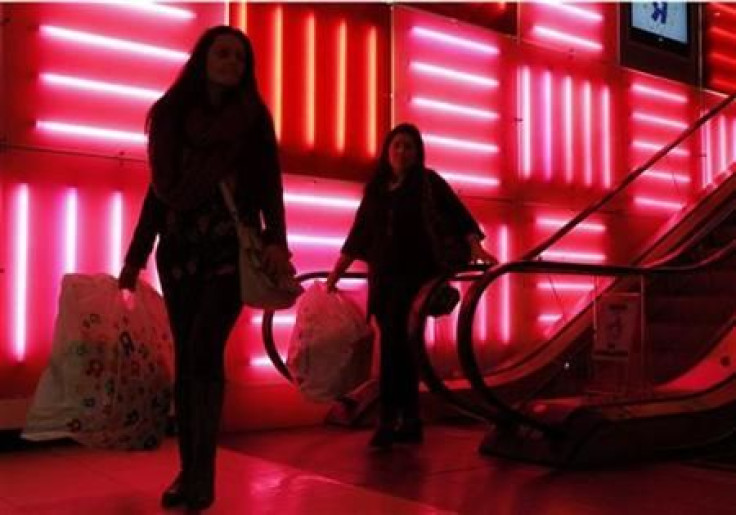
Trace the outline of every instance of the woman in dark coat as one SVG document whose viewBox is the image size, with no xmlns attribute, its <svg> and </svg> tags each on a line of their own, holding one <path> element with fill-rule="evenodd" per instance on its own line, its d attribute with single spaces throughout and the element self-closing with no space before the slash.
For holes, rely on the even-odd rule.
<svg viewBox="0 0 736 515">
<path fill-rule="evenodd" d="M 224 394 L 224 346 L 241 310 L 238 274 L 238 242 L 235 224 L 226 207 L 218 185 L 223 181 L 232 190 L 241 220 L 262 229 L 266 267 L 281 274 L 292 271 L 286 237 L 282 182 L 272 118 L 256 87 L 253 50 L 247 36 L 230 26 L 213 27 L 202 35 L 176 81 L 152 107 L 148 116 L 148 151 L 152 178 L 119 279 L 120 288 L 132 289 L 151 252 L 155 238 L 159 237 L 156 261 L 175 342 L 175 402 L 181 471 L 160 500 L 165 508 L 183 505 L 193 509 L 203 509 L 214 502 L 215 447 Z"/>
<path fill-rule="evenodd" d="M 459 242 L 467 251 L 464 261 L 479 260 L 493 264 L 497 261 L 480 246 L 483 235 L 478 225 L 448 185 L 439 175 L 425 167 L 423 142 L 418 128 L 409 124 L 399 124 L 385 138 L 375 175 L 367 185 L 353 224 L 340 255 L 326 283 L 328 290 L 333 290 L 340 277 L 356 259 L 367 261 L 369 268 L 369 314 L 375 315 L 381 333 L 379 392 L 380 412 L 378 426 L 370 443 L 373 447 L 388 447 L 394 442 L 421 442 L 423 437 L 419 408 L 417 367 L 408 341 L 407 326 L 411 304 L 423 283 L 447 268 L 445 237 Z M 443 235 L 436 234 L 444 227 Z"/>
</svg>

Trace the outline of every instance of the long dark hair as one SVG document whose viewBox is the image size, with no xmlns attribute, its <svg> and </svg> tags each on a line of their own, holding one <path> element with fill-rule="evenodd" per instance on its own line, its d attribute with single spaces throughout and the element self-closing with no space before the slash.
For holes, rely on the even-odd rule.
<svg viewBox="0 0 736 515">
<path fill-rule="evenodd" d="M 244 71 L 241 79 L 226 98 L 226 103 L 238 94 L 253 98 L 259 103 L 264 104 L 258 91 L 255 75 L 255 65 L 254 54 L 251 42 L 243 32 L 236 28 L 224 25 L 218 25 L 210 28 L 203 33 L 194 46 L 189 58 L 181 70 L 177 78 L 160 99 L 154 103 L 148 113 L 146 121 L 146 129 L 150 128 L 153 117 L 157 115 L 160 110 L 165 109 L 167 113 L 183 116 L 192 106 L 206 104 L 208 100 L 207 91 L 207 59 L 208 53 L 216 38 L 222 35 L 231 35 L 237 38 L 243 46 L 244 54 Z"/>
<path fill-rule="evenodd" d="M 393 128 L 387 135 L 383 141 L 382 148 L 375 171 L 373 176 L 367 184 L 365 189 L 366 193 L 382 190 L 389 182 L 393 174 L 389 160 L 389 150 L 391 143 L 396 136 L 400 134 L 406 134 L 412 139 L 417 151 L 417 161 L 414 167 L 407 172 L 412 176 L 422 172 L 425 167 L 425 153 L 423 140 L 420 131 L 415 125 L 408 123 L 400 123 Z"/>
</svg>

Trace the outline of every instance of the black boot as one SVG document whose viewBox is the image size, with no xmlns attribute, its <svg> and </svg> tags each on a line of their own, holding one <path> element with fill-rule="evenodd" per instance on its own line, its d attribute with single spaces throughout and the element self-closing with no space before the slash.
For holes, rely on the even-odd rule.
<svg viewBox="0 0 736 515">
<path fill-rule="evenodd" d="M 215 468 L 216 444 L 222 408 L 224 393 L 224 383 L 220 381 L 211 381 L 205 382 L 197 381 L 194 388 L 195 392 L 195 414 L 196 420 L 194 466 L 192 472 L 191 482 L 187 494 L 187 505 L 190 509 L 202 510 L 207 508 L 213 504 L 215 496 Z"/>
<path fill-rule="evenodd" d="M 381 424 L 379 424 L 369 442 L 369 446 L 376 449 L 390 449 L 394 441 L 394 430 L 392 426 Z"/>
<path fill-rule="evenodd" d="M 421 420 L 417 418 L 404 418 L 396 429 L 394 437 L 395 441 L 401 443 L 423 443 L 423 426 Z"/>
<path fill-rule="evenodd" d="M 174 508 L 185 505 L 187 497 L 183 475 L 183 472 L 180 472 L 175 479 L 163 493 L 161 499 L 161 506 L 166 509 Z"/>
</svg>

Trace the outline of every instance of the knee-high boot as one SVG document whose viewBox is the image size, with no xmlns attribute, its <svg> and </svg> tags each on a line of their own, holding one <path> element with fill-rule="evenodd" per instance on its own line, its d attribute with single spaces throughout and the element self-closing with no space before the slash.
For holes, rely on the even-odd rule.
<svg viewBox="0 0 736 515">
<path fill-rule="evenodd" d="M 214 484 L 215 478 L 216 447 L 224 394 L 224 383 L 220 381 L 195 380 L 193 384 L 193 426 L 194 430 L 193 467 L 191 485 L 188 504 L 193 508 L 203 509 L 211 505 L 214 500 L 215 490 Z"/>
</svg>

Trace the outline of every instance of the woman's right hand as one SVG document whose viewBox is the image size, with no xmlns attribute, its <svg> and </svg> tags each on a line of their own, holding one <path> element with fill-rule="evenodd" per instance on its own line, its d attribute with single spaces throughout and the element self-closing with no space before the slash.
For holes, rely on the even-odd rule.
<svg viewBox="0 0 736 515">
<path fill-rule="evenodd" d="M 137 281 L 140 271 L 139 269 L 126 264 L 123 267 L 118 277 L 118 289 L 124 289 L 131 291 L 135 291 Z"/>
</svg>

